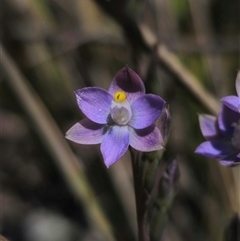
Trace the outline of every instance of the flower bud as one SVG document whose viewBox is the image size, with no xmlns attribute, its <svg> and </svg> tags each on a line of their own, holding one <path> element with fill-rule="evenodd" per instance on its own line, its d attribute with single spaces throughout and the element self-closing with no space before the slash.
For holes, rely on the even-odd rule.
<svg viewBox="0 0 240 241">
<path fill-rule="evenodd" d="M 163 109 L 159 117 L 156 121 L 155 123 L 156 125 L 159 129 L 161 134 L 162 134 L 163 144 L 165 146 L 170 136 L 171 130 L 171 117 L 169 109 L 169 105 L 167 104 L 166 104 Z"/>
<path fill-rule="evenodd" d="M 178 161 L 175 159 L 169 163 L 161 178 L 159 186 L 159 197 L 162 198 L 170 198 L 171 194 L 173 194 L 175 191 L 175 187 L 178 180 L 180 176 L 180 171 Z"/>
</svg>

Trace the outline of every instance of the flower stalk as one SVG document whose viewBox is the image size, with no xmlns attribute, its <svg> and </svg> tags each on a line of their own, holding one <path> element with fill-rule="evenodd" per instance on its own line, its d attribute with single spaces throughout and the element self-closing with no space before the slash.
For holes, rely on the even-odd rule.
<svg viewBox="0 0 240 241">
<path fill-rule="evenodd" d="M 149 199 L 149 195 L 147 191 L 142 184 L 141 179 L 141 175 L 140 170 L 142 169 L 138 167 L 142 164 L 140 164 L 140 153 L 131 148 L 130 147 L 130 151 L 132 163 L 132 167 L 134 183 L 135 196 L 136 206 L 137 217 L 138 233 L 138 240 L 141 241 L 150 241 L 149 237 L 147 221 L 147 208 Z"/>
<path fill-rule="evenodd" d="M 66 138 L 80 144 L 99 144 L 105 165 L 108 168 L 121 158 L 130 146 L 130 153 L 131 153 L 137 216 L 138 231 L 139 241 L 150 241 L 148 227 L 148 209 L 150 196 L 154 183 L 159 161 L 165 151 L 164 147 L 170 135 L 170 124 L 171 120 L 167 104 L 161 97 L 153 94 L 146 94 L 145 87 L 140 77 L 134 71 L 126 66 L 115 75 L 109 87 L 108 91 L 98 87 L 88 87 L 75 91 L 77 102 L 79 107 L 86 117 L 69 129 L 66 134 Z M 149 155 L 144 156 L 146 152 L 150 152 Z"/>
</svg>

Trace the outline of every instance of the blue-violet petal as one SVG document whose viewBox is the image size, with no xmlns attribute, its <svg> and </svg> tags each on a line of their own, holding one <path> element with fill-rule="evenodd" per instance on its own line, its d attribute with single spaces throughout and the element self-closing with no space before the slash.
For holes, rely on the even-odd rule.
<svg viewBox="0 0 240 241">
<path fill-rule="evenodd" d="M 240 97 L 234 96 L 225 96 L 227 97 L 223 97 L 221 100 L 223 103 L 225 105 L 231 109 L 239 113 L 240 111 Z"/>
<path fill-rule="evenodd" d="M 105 125 L 95 123 L 90 120 L 86 118 L 77 123 L 68 130 L 65 137 L 70 140 L 77 143 L 82 144 L 97 144 L 101 143 L 104 135 L 104 127 Z"/>
<path fill-rule="evenodd" d="M 230 142 L 218 141 L 207 141 L 202 143 L 196 148 L 195 153 L 200 154 L 207 157 L 214 158 L 221 158 L 221 159 L 230 155 L 236 151 Z"/>
<path fill-rule="evenodd" d="M 101 144 L 101 150 L 104 160 L 104 162 L 107 168 L 111 166 L 113 164 L 127 151 L 129 144 L 129 138 L 128 127 L 126 126 L 119 126 L 115 125 L 110 127 L 105 135 Z"/>
<path fill-rule="evenodd" d="M 220 111 L 218 118 L 218 125 L 221 132 L 224 136 L 228 138 L 232 138 L 233 133 L 234 129 L 233 123 L 238 123 L 238 122 L 240 118 L 240 113 L 236 112 L 224 105 L 223 105 Z"/>
<path fill-rule="evenodd" d="M 230 167 L 234 167 L 240 165 L 240 162 L 236 162 L 229 160 L 224 161 L 226 160 L 220 160 L 219 163 L 224 166 Z"/>
<path fill-rule="evenodd" d="M 239 165 L 240 165 L 240 159 L 238 155 L 236 157 L 236 154 L 232 154 L 234 155 L 231 155 L 227 157 L 226 157 L 220 161 L 220 164 L 225 166 L 232 167 Z"/>
<path fill-rule="evenodd" d="M 200 114 L 202 115 L 199 115 L 199 119 L 200 127 L 202 133 L 204 137 L 208 140 L 214 139 L 220 135 L 219 130 L 217 124 L 217 118 L 214 116 L 204 114 Z"/>
<path fill-rule="evenodd" d="M 135 149 L 139 151 L 147 152 L 154 151 L 158 150 L 163 149 L 163 139 L 161 134 L 159 130 L 155 125 L 152 125 L 144 129 L 138 130 L 137 130 L 129 126 L 129 144 Z"/>
<path fill-rule="evenodd" d="M 79 107 L 86 116 L 91 120 L 95 122 L 100 124 L 104 124 L 107 123 L 108 115 L 109 117 L 111 103 L 113 99 L 113 98 L 109 92 L 101 88 L 95 87 L 87 87 L 82 89 L 75 91 L 76 96 Z"/>
<path fill-rule="evenodd" d="M 132 117 L 129 123 L 129 125 L 136 129 L 142 129 L 147 127 L 153 124 L 159 116 L 166 102 L 163 99 L 156 95 L 150 94 L 146 94 L 141 96 L 132 104 Z"/>
</svg>

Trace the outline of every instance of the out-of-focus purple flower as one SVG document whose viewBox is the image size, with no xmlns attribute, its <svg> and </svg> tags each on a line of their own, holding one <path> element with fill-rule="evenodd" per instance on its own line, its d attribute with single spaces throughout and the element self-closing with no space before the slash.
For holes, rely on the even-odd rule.
<svg viewBox="0 0 240 241">
<path fill-rule="evenodd" d="M 139 151 L 147 152 L 161 149 L 163 142 L 161 133 L 154 123 L 161 113 L 166 101 L 156 95 L 150 94 L 145 94 L 145 88 L 143 83 L 139 76 L 134 71 L 127 67 L 125 67 L 117 73 L 112 82 L 108 91 L 97 87 L 88 87 L 75 91 L 78 106 L 87 117 L 74 125 L 66 134 L 66 138 L 80 144 L 97 144 L 101 143 L 101 150 L 104 160 L 105 165 L 108 167 L 115 163 L 127 150 L 129 145 Z"/>
<path fill-rule="evenodd" d="M 235 111 L 240 113 L 240 72 L 239 70 L 236 80 L 236 89 L 238 96 L 227 96 L 222 98 L 221 100 L 223 103 L 224 104 L 231 109 Z"/>
<path fill-rule="evenodd" d="M 240 165 L 240 113 L 233 110 L 229 108 L 225 105 L 223 105 L 218 118 L 210 115 L 200 115 L 199 118 L 200 126 L 203 136 L 208 140 L 199 145 L 195 151 L 197 153 L 207 157 L 220 159 L 220 164 L 227 166 L 235 166 Z"/>
</svg>

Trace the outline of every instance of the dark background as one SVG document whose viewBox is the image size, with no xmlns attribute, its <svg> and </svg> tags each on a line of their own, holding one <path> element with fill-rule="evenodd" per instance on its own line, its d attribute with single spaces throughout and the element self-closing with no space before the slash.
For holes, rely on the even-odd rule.
<svg viewBox="0 0 240 241">
<path fill-rule="evenodd" d="M 238 0 L 193 0 L 18 0 L 3 0 L 1 4 L 1 35 L 3 49 L 13 61 L 11 65 L 6 65 L 6 60 L 2 55 L 1 99 L 1 233 L 11 241 L 75 241 L 106 240 L 107 234 L 111 229 L 116 240 L 133 241 L 136 236 L 135 211 L 131 167 L 128 153 L 118 162 L 109 169 L 105 168 L 98 146 L 88 146 L 78 145 L 64 139 L 64 135 L 69 128 L 83 117 L 77 106 L 73 91 L 86 86 L 97 86 L 107 89 L 114 75 L 127 64 L 131 68 L 139 74 L 145 83 L 148 91 L 159 95 L 169 103 L 173 124 L 173 128 L 165 157 L 165 161 L 177 155 L 181 172 L 178 192 L 169 214 L 170 218 L 161 241 L 215 241 L 222 240 L 223 231 L 233 213 L 240 210 L 239 167 L 232 169 L 220 166 L 217 161 L 195 155 L 194 150 L 204 139 L 201 134 L 198 122 L 198 113 L 216 114 L 220 105 L 220 98 L 230 94 L 235 95 L 235 80 L 239 67 L 239 52 L 240 8 Z M 24 94 L 11 75 L 17 67 L 23 85 L 30 86 L 30 97 Z M 199 98 L 195 91 L 184 82 L 187 78 L 193 85 L 200 84 L 204 89 L 197 89 L 201 93 L 209 93 L 210 97 Z M 42 102 L 35 107 L 28 107 L 27 103 L 33 103 L 36 98 Z M 39 122 L 43 123 L 50 129 L 41 129 Z M 166 53 L 159 50 L 159 46 L 167 49 Z M 175 68 L 180 65 L 182 76 Z M 53 119 L 46 117 L 45 108 Z M 34 114 L 36 108 L 39 112 L 39 117 Z M 153 35 L 156 41 L 151 41 Z"/>
</svg>

